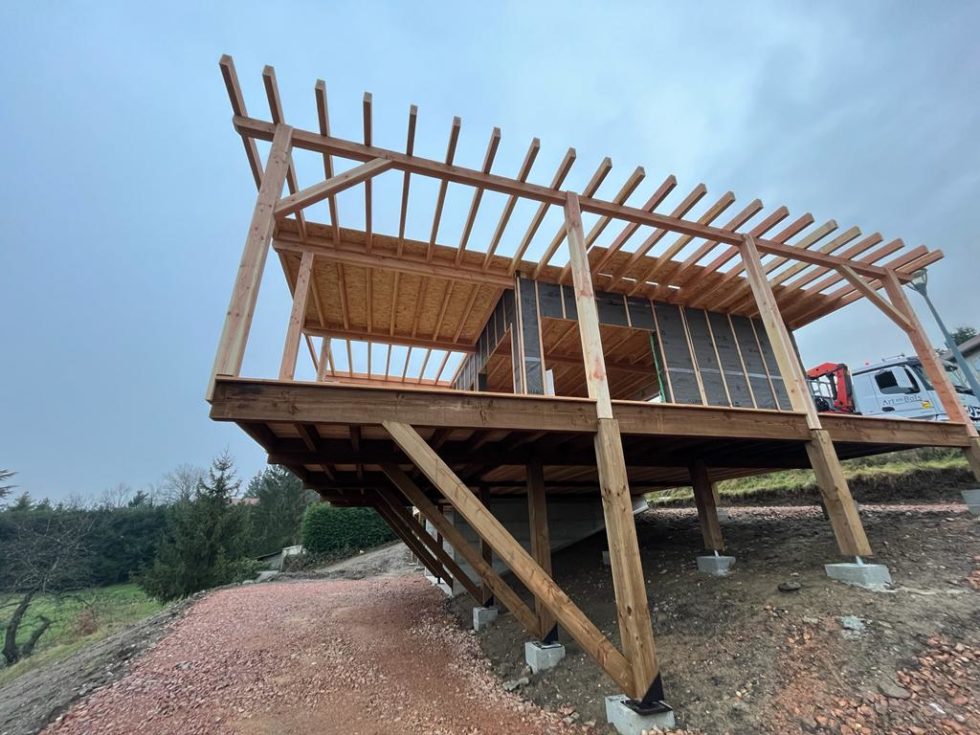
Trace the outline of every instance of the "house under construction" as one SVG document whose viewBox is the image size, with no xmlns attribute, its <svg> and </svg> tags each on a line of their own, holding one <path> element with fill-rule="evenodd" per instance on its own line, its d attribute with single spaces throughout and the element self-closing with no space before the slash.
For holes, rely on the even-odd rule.
<svg viewBox="0 0 980 735">
<path fill-rule="evenodd" d="M 577 160 L 571 148 L 553 173 L 534 169 L 540 141 L 533 139 L 518 172 L 493 170 L 501 132 L 493 129 L 482 163 L 455 160 L 461 121 L 451 121 L 446 157 L 436 160 L 414 155 L 417 108 L 408 110 L 406 147 L 393 150 L 374 144 L 371 95 L 363 99 L 363 140 L 345 140 L 331 134 L 325 84 L 313 87 L 319 129 L 294 129 L 285 119 L 272 68 L 262 73 L 270 111 L 258 118 L 248 114 L 231 58 L 219 63 L 258 194 L 208 390 L 212 419 L 235 422 L 280 463 L 334 504 L 373 507 L 435 576 L 454 579 L 482 605 L 491 595 L 537 639 L 553 638 L 556 625 L 587 652 L 639 709 L 655 708 L 665 699 L 632 511 L 634 497 L 666 486 L 693 485 L 706 549 L 723 549 L 713 485 L 719 480 L 785 468 L 814 468 L 841 555 L 873 555 L 839 460 L 922 446 L 960 447 L 980 479 L 980 442 L 902 289 L 912 272 L 941 258 L 941 252 L 885 239 L 753 201 L 738 207 L 731 192 L 712 200 L 700 184 L 686 194 L 670 175 L 643 201 L 632 201 L 646 174 L 638 167 L 612 196 L 598 195 L 612 168 L 605 158 L 580 192 L 563 186 Z M 795 347 L 792 331 L 863 298 L 869 300 L 909 338 L 951 421 L 942 423 L 817 413 Z M 548 509 L 562 497 L 601 497 L 620 628 L 618 646 L 601 632 L 551 578 Z M 278 375 L 247 377 L 240 372 L 269 247 L 277 254 L 293 298 Z M 424 178 L 437 182 L 434 220 L 427 241 L 405 237 L 413 183 Z M 527 497 L 530 553 L 487 508 L 497 496 Z M 383 206 L 401 212 L 398 232 L 373 232 L 372 217 L 379 177 L 397 178 L 402 197 Z M 450 186 L 471 193 L 460 240 L 440 237 L 440 223 Z M 338 214 L 337 194 L 354 186 L 363 193 L 358 229 L 346 228 Z M 503 202 L 491 237 L 474 237 L 476 219 L 491 196 Z M 320 180 L 299 184 L 295 159 L 300 155 L 322 158 Z M 315 366 L 315 379 L 296 380 L 298 354 L 304 342 Z M 534 598 L 526 600 L 489 563 L 491 551 Z M 465 520 L 481 541 L 467 542 L 446 512 Z M 419 523 L 412 507 L 442 536 L 453 555 Z M 263 164 L 257 142 L 272 144 Z M 546 226 L 558 214 L 556 232 Z"/>
</svg>

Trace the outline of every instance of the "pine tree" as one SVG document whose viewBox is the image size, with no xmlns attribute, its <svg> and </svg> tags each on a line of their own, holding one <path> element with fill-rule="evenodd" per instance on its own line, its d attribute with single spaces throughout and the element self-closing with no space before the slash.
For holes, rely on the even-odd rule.
<svg viewBox="0 0 980 735">
<path fill-rule="evenodd" d="M 226 453 L 214 459 L 207 478 L 199 482 L 192 497 L 181 499 L 168 509 L 166 533 L 152 564 L 139 578 L 140 585 L 149 594 L 162 600 L 178 599 L 204 589 L 241 580 L 254 573 L 254 563 L 248 558 L 249 524 L 245 507 L 232 503 L 240 485 L 235 477 L 232 459 Z"/>
<path fill-rule="evenodd" d="M 253 530 L 252 549 L 256 555 L 274 553 L 299 541 L 302 517 L 309 500 L 300 480 L 282 466 L 270 466 L 253 478 L 246 492 L 246 497 L 254 498 L 257 502 L 249 510 Z"/>
</svg>

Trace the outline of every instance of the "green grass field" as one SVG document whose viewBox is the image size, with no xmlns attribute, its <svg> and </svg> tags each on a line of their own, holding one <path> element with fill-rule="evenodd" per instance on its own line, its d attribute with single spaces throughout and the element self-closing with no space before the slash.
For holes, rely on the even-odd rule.
<svg viewBox="0 0 980 735">
<path fill-rule="evenodd" d="M 925 488 L 935 484 L 956 484 L 961 478 L 969 475 L 968 464 L 959 451 L 940 449 L 917 449 L 841 462 L 852 491 L 864 488 L 885 492 L 892 490 L 898 491 L 917 486 Z M 809 470 L 785 470 L 762 475 L 728 480 L 717 483 L 722 504 L 726 500 L 736 503 L 783 494 L 819 494 L 813 472 Z M 677 488 L 647 496 L 651 505 L 673 505 L 694 502 L 691 488 Z"/>
<path fill-rule="evenodd" d="M 42 615 L 54 621 L 38 642 L 34 654 L 11 667 L 0 668 L 0 687 L 27 671 L 67 656 L 86 644 L 100 639 L 159 611 L 163 606 L 145 594 L 134 584 L 122 584 L 108 587 L 88 589 L 62 596 L 44 595 L 33 600 L 18 633 L 18 643 L 26 641 Z M 0 597 L 0 622 L 5 624 L 19 598 Z"/>
</svg>

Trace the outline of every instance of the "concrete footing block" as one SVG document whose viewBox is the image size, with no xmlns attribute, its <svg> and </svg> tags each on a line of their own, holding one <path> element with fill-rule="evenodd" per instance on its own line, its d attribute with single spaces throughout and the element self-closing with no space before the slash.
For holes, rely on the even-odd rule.
<svg viewBox="0 0 980 735">
<path fill-rule="evenodd" d="M 606 714 L 608 723 L 613 726 L 620 735 L 639 735 L 660 730 L 669 730 L 675 727 L 675 717 L 672 709 L 662 713 L 648 714 L 640 714 L 627 705 L 628 697 L 620 694 L 605 697 Z"/>
<path fill-rule="evenodd" d="M 488 626 L 497 619 L 499 612 L 497 606 L 482 607 L 484 606 L 473 607 L 473 627 L 474 631 L 479 631 Z"/>
<path fill-rule="evenodd" d="M 527 664 L 535 674 L 539 672 L 553 668 L 564 658 L 566 653 L 565 648 L 561 643 L 546 644 L 538 641 L 527 641 L 525 645 L 525 658 Z"/>
<path fill-rule="evenodd" d="M 980 515 L 980 488 L 962 490 L 962 495 L 964 502 L 967 506 L 971 514 L 976 515 Z"/>
<path fill-rule="evenodd" d="M 826 574 L 832 579 L 851 585 L 874 590 L 884 589 L 893 582 L 888 568 L 883 564 L 833 563 L 825 565 Z"/>
<path fill-rule="evenodd" d="M 697 563 L 698 571 L 715 576 L 725 576 L 729 573 L 736 560 L 735 556 L 725 556 L 705 555 L 697 557 Z"/>
</svg>

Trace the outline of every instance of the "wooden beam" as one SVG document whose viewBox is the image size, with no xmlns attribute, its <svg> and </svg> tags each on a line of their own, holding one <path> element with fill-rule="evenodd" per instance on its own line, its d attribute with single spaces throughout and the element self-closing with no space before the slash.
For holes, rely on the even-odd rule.
<svg viewBox="0 0 980 735">
<path fill-rule="evenodd" d="M 393 515 L 388 507 L 381 502 L 377 502 L 372 507 L 386 523 L 394 534 L 398 537 L 425 568 L 437 579 L 441 581 L 451 581 L 451 577 L 442 565 L 422 544 L 418 537 L 413 534 Z"/>
<path fill-rule="evenodd" d="M 302 253 L 309 250 L 324 258 L 343 264 L 371 267 L 422 276 L 502 288 L 512 288 L 513 279 L 499 272 L 484 270 L 477 265 L 462 263 L 458 265 L 436 261 L 425 261 L 422 257 L 385 253 L 376 247 L 370 254 L 364 251 L 363 246 L 351 244 L 344 240 L 339 248 L 331 241 L 311 235 L 301 238 L 291 232 L 281 231 L 276 234 L 275 246 L 277 250 Z"/>
<path fill-rule="evenodd" d="M 871 556 L 872 552 L 859 515 L 857 506 L 852 497 L 829 433 L 823 429 L 812 430 L 813 439 L 806 444 L 806 450 L 812 467 L 841 553 L 845 555 L 862 556 Z"/>
<path fill-rule="evenodd" d="M 811 464 L 814 470 L 841 553 L 847 555 L 871 555 L 871 549 L 829 433 L 822 426 L 809 390 L 808 382 L 793 347 L 792 339 L 779 311 L 776 301 L 760 261 L 759 253 L 751 236 L 746 236 L 741 247 L 746 276 L 752 289 L 788 395 L 794 410 L 805 413 L 811 437 L 805 446 Z"/>
<path fill-rule="evenodd" d="M 663 699 L 663 688 L 653 639 L 652 622 L 640 556 L 630 489 L 618 422 L 614 419 L 600 418 L 594 441 L 614 590 L 618 612 L 620 635 L 625 656 L 630 663 L 632 672 L 634 697 L 643 701 Z"/>
<path fill-rule="evenodd" d="M 269 157 L 259 190 L 216 356 L 208 389 L 208 398 L 212 395 L 215 377 L 219 375 L 237 376 L 240 372 L 274 226 L 273 208 L 281 193 L 290 163 L 290 152 L 292 129 L 287 125 L 276 126 Z"/>
<path fill-rule="evenodd" d="M 368 181 L 378 174 L 393 167 L 391 161 L 384 159 L 374 159 L 335 176 L 285 197 L 279 200 L 274 210 L 276 217 L 281 217 L 298 212 L 307 207 L 324 200 L 360 183 Z"/>
<path fill-rule="evenodd" d="M 298 148 L 363 161 L 379 158 L 389 158 L 396 169 L 439 179 L 445 184 L 449 182 L 459 183 L 507 194 L 512 194 L 551 205 L 564 205 L 564 193 L 542 186 L 455 165 L 448 161 L 444 163 L 391 150 L 340 139 L 304 130 L 295 130 L 293 144 Z M 720 228 L 592 198 L 581 198 L 580 204 L 581 211 L 663 229 L 738 246 L 743 234 L 724 231 Z M 849 264 L 847 260 L 831 255 L 811 252 L 760 238 L 756 244 L 761 252 L 819 265 Z M 232 119 L 236 131 L 249 137 L 271 141 L 276 126 L 271 123 L 237 115 Z M 884 270 L 876 266 L 851 264 L 857 272 L 874 277 L 883 276 Z"/>
<path fill-rule="evenodd" d="M 548 576 L 552 576 L 551 549 L 543 468 L 540 462 L 532 462 L 526 466 L 527 476 L 528 511 L 531 555 Z M 546 642 L 551 642 L 557 639 L 556 620 L 540 598 L 535 597 L 535 610 L 538 616 L 541 638 Z"/>
<path fill-rule="evenodd" d="M 597 418 L 612 418 L 612 407 L 604 360 L 599 323 L 591 272 L 589 266 L 578 196 L 569 191 L 565 204 L 565 225 L 567 232 L 582 350 L 589 398 L 596 402 Z"/>
<path fill-rule="evenodd" d="M 836 268 L 852 286 L 889 318 L 905 331 L 909 332 L 914 328 L 906 316 L 885 299 L 849 266 L 843 265 Z"/>
<path fill-rule="evenodd" d="M 633 696 L 644 701 L 663 699 L 663 689 L 653 641 L 652 627 L 633 514 L 631 497 L 618 422 L 614 419 L 605 365 L 595 297 L 582 226 L 578 197 L 569 191 L 565 206 L 565 217 L 583 356 L 589 396 L 596 401 L 597 427 L 594 443 L 616 601 L 623 649 L 631 670 Z"/>
<path fill-rule="evenodd" d="M 408 475 L 395 465 L 384 465 L 382 469 L 404 497 L 418 509 L 421 513 L 465 560 L 493 591 L 496 599 L 504 605 L 526 629 L 536 634 L 538 621 L 534 613 L 521 599 L 517 594 L 483 558 L 479 550 L 470 544 L 461 533 L 445 516 Z M 479 505 L 483 507 L 465 486 L 463 491 Z M 470 522 L 471 527 L 480 535 L 480 529 Z M 426 446 L 428 451 L 434 453 Z"/>
<path fill-rule="evenodd" d="M 809 386 L 792 344 L 792 340 L 783 320 L 762 266 L 754 238 L 748 234 L 744 239 L 740 248 L 746 276 L 758 305 L 760 316 L 763 322 L 793 410 L 805 414 L 810 429 L 817 429 L 821 428 L 815 405 L 809 391 Z"/>
<path fill-rule="evenodd" d="M 711 479 L 706 465 L 703 461 L 699 460 L 693 463 L 690 469 L 691 479 L 701 532 L 706 549 L 719 552 L 724 550 L 725 546 L 717 511 L 717 491 L 716 484 Z"/>
<path fill-rule="evenodd" d="M 292 310 L 290 315 L 279 374 L 279 380 L 292 380 L 295 375 L 295 370 L 302 327 L 306 320 L 307 302 L 310 289 L 309 285 L 314 262 L 314 256 L 312 252 L 305 252 L 302 257 L 294 289 Z"/>
<path fill-rule="evenodd" d="M 894 271 L 888 271 L 883 281 L 886 291 L 893 306 L 904 315 L 909 325 L 906 331 L 920 361 L 941 402 L 949 420 L 963 424 L 967 436 L 973 440 L 979 436 L 976 428 L 959 399 L 955 389 L 928 338 Z"/>
<path fill-rule="evenodd" d="M 480 601 L 482 606 L 487 607 L 494 605 L 493 590 L 484 582 L 481 588 L 481 592 Z M 493 562 L 493 552 L 492 548 L 482 536 L 480 539 L 480 549 L 482 557 L 487 564 L 492 566 Z M 484 506 L 489 507 L 491 493 L 489 488 L 485 487 L 479 489 L 480 499 Z M 430 440 L 430 445 L 435 450 L 439 449 L 436 443 Z M 540 613 L 539 615 L 539 626 L 540 624 Z"/>
<path fill-rule="evenodd" d="M 479 536 L 485 539 L 518 579 L 542 602 L 574 640 L 632 697 L 642 696 L 633 683 L 628 661 L 489 511 L 427 444 L 410 425 L 388 421 L 383 424 L 395 441 L 436 488 Z M 414 483 L 397 468 L 385 465 L 384 469 L 401 488 L 411 491 Z M 524 626 L 539 635 L 536 616 L 529 609 L 534 621 Z M 475 568 L 474 561 L 486 565 L 474 548 L 474 560 L 466 559 Z M 510 605 L 495 588 L 495 596 L 510 609 Z"/>
<path fill-rule="evenodd" d="M 385 490 L 378 493 L 381 500 L 396 518 L 400 519 L 406 529 L 419 539 L 439 561 L 442 565 L 467 591 L 476 601 L 480 601 L 480 587 L 470 578 L 453 558 L 443 547 L 397 500 L 392 491 Z"/>
</svg>

